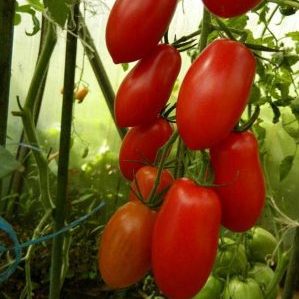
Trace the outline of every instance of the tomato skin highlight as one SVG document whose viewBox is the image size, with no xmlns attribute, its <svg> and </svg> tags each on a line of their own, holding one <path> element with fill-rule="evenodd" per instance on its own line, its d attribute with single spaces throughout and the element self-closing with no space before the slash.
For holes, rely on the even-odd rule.
<svg viewBox="0 0 299 299">
<path fill-rule="evenodd" d="M 161 39 L 166 31 L 169 25 L 176 8 L 177 0 L 161 0 L 157 2 L 150 0 L 139 0 L 135 1 L 129 0 L 116 0 L 110 13 L 106 29 L 106 44 L 114 63 L 122 63 L 135 61 L 144 57 L 154 49 Z"/>
<path fill-rule="evenodd" d="M 151 249 L 152 233 L 157 213 L 151 210 L 140 202 L 129 202 L 119 208 L 111 218 L 104 229 L 99 248 L 98 259 L 99 269 L 103 279 L 111 288 L 122 288 L 130 286 L 140 280 L 150 268 L 151 262 Z"/>
<path fill-rule="evenodd" d="M 136 196 L 134 192 L 138 193 L 138 188 L 140 192 L 143 199 L 147 201 L 149 196 L 150 195 L 156 180 L 158 172 L 158 168 L 150 166 L 144 166 L 138 170 L 134 179 L 131 184 L 131 190 L 129 196 L 129 200 L 134 201 L 139 201 L 138 197 Z M 172 174 L 166 169 L 162 170 L 159 184 L 156 190 L 156 195 L 166 190 L 170 187 L 174 180 Z M 137 181 L 137 186 L 135 185 Z"/>
<path fill-rule="evenodd" d="M 181 64 L 181 58 L 179 52 L 174 48 L 165 44 L 159 45 L 147 56 L 140 60 L 134 68 L 128 74 L 120 86 L 115 99 L 115 114 L 116 122 L 119 127 L 131 127 L 139 125 L 143 125 L 154 121 L 168 100 L 175 82 L 180 70 Z"/>
<path fill-rule="evenodd" d="M 212 269 L 216 256 L 220 226 L 221 212 L 220 202 L 216 193 L 211 189 L 200 187 L 192 181 L 184 178 L 176 180 L 168 191 L 164 202 L 158 214 L 154 228 L 152 250 L 152 264 L 155 281 L 161 290 L 168 298 L 175 299 L 186 299 L 196 295 L 205 284 Z"/>
<path fill-rule="evenodd" d="M 261 0 L 203 0 L 203 2 L 207 9 L 212 13 L 217 16 L 225 18 L 229 18 L 239 16 L 246 13 L 255 7 L 260 3 L 263 1 Z"/>
<path fill-rule="evenodd" d="M 134 176 L 138 170 L 140 168 L 146 164 L 154 162 L 158 151 L 168 140 L 172 134 L 173 130 L 168 121 L 162 118 L 158 118 L 155 122 L 149 125 L 143 126 L 138 126 L 134 127 L 129 130 L 124 138 L 120 149 L 119 158 L 119 162 L 120 170 L 123 176 L 129 180 L 133 180 Z"/>
<path fill-rule="evenodd" d="M 179 133 L 186 145 L 193 150 L 199 150 L 209 148 L 228 136 L 240 118 L 249 98 L 252 83 L 255 75 L 256 61 L 251 51 L 241 43 L 226 39 L 220 39 L 211 43 L 200 55 L 191 66 L 186 75 L 182 83 L 178 99 L 176 112 L 177 124 Z"/>
<path fill-rule="evenodd" d="M 236 232 L 242 232 L 247 230 L 254 226 L 261 214 L 265 203 L 265 182 L 262 168 L 259 157 L 258 144 L 254 134 L 248 131 L 247 132 L 239 133 L 232 132 L 228 137 L 216 146 L 210 149 L 211 159 L 211 163 L 215 173 L 214 185 L 220 185 L 214 188 L 218 194 L 221 201 L 222 211 L 222 224 L 227 228 Z"/>
</svg>

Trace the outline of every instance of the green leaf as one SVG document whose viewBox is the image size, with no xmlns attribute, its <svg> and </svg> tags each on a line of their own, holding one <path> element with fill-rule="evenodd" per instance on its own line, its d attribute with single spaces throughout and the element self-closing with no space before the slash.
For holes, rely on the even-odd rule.
<svg viewBox="0 0 299 299">
<path fill-rule="evenodd" d="M 282 160 L 282 161 L 279 168 L 280 180 L 281 181 L 285 179 L 289 173 L 293 165 L 294 159 L 294 155 L 290 155 L 286 157 Z"/>
<path fill-rule="evenodd" d="M 255 83 L 252 87 L 251 91 L 250 98 L 249 102 L 252 104 L 254 104 L 258 103 L 261 97 L 261 92 L 259 88 L 258 88 L 256 84 Z"/>
<path fill-rule="evenodd" d="M 33 9 L 32 8 L 30 4 L 25 5 L 19 6 L 16 8 L 16 12 L 21 13 L 26 13 L 31 15 L 32 20 L 33 24 L 33 28 L 31 33 L 28 33 L 26 30 L 26 35 L 31 36 L 35 35 L 40 29 L 40 22 L 38 18 L 36 16 L 36 11 Z"/>
<path fill-rule="evenodd" d="M 127 63 L 122 63 L 121 66 L 122 64 L 123 71 L 127 71 L 129 67 L 129 64 Z"/>
<path fill-rule="evenodd" d="M 16 13 L 14 17 L 14 25 L 16 26 L 20 24 L 21 22 L 21 15 L 17 13 Z"/>
<path fill-rule="evenodd" d="M 40 11 L 40 12 L 44 10 L 44 5 L 39 1 L 41 0 L 27 0 L 27 1 L 35 10 Z"/>
<path fill-rule="evenodd" d="M 294 41 L 295 41 L 299 42 L 299 31 L 295 31 L 293 32 L 289 32 L 285 35 L 289 37 Z"/>
<path fill-rule="evenodd" d="M 44 0 L 44 4 L 50 14 L 51 18 L 53 18 L 55 22 L 57 22 L 59 26 L 61 26 L 63 28 L 65 24 L 68 17 L 69 11 L 69 6 L 71 5 L 72 1 L 73 0 Z"/>
<path fill-rule="evenodd" d="M 22 170 L 23 167 L 22 166 L 19 162 L 15 160 L 14 156 L 7 150 L 2 146 L 0 146 L 0 179 L 8 175 L 16 170 Z"/>
</svg>

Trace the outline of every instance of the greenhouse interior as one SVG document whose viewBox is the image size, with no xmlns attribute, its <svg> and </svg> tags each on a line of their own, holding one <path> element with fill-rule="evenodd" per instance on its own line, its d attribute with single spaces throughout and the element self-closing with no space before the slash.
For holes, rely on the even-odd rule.
<svg viewBox="0 0 299 299">
<path fill-rule="evenodd" d="M 102 299 L 299 299 L 299 132 L 299 0 L 0 0 L 0 299 Z"/>
</svg>

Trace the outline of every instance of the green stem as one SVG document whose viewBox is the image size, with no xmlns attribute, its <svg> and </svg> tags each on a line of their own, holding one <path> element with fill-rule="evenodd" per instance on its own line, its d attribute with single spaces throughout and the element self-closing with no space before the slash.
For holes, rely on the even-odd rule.
<svg viewBox="0 0 299 299">
<path fill-rule="evenodd" d="M 0 102 L 0 145 L 6 145 L 6 140 L 7 122 L 8 116 L 9 94 L 10 87 L 11 67 L 13 44 L 14 22 L 15 3 L 17 3 L 13 0 L 6 0 L 4 1 L 0 1 L 0 54 Z"/>
<path fill-rule="evenodd" d="M 296 280 L 299 276 L 299 227 L 297 227 L 295 231 L 295 233 L 292 251 L 291 256 L 289 263 L 288 268 L 286 279 L 284 286 L 284 290 L 283 294 L 282 299 L 292 299 L 296 288 Z"/>
<path fill-rule="evenodd" d="M 80 18 L 80 22 L 79 35 L 83 43 L 82 43 L 85 50 L 90 63 L 103 94 L 105 99 L 111 115 L 115 123 L 114 113 L 114 106 L 115 94 L 103 64 L 101 60 L 95 45 L 90 33 L 86 25 L 82 16 Z M 123 128 L 119 128 L 115 122 L 121 140 L 125 135 L 127 130 Z"/>
<path fill-rule="evenodd" d="M 202 24 L 201 29 L 202 27 L 202 30 L 200 38 L 199 49 L 201 53 L 203 50 L 207 45 L 208 41 L 208 37 L 211 31 L 211 25 L 210 27 L 211 20 L 211 16 L 209 12 L 204 8 L 203 13 Z"/>
<path fill-rule="evenodd" d="M 16 159 L 21 162 L 25 170 L 22 172 L 16 171 L 11 177 L 7 194 L 17 194 L 14 201 L 6 201 L 5 205 L 6 209 L 6 214 L 9 219 L 13 212 L 16 217 L 18 215 L 19 197 L 21 193 L 23 188 L 24 178 L 27 172 L 29 159 L 26 159 L 29 157 L 30 149 L 21 145 L 24 143 L 25 136 L 23 131 L 20 138 L 18 147 L 17 152 Z M 35 126 L 37 124 L 39 116 L 42 101 L 44 93 L 47 75 L 47 72 L 46 72 L 38 92 L 34 111 L 33 115 Z M 39 60 L 45 42 L 48 23 L 44 17 L 42 19 L 42 24 L 39 49 L 38 58 Z"/>
<path fill-rule="evenodd" d="M 164 168 L 164 165 L 167 157 L 172 146 L 176 140 L 178 136 L 178 132 L 176 131 L 175 131 L 170 138 L 166 144 L 161 148 L 162 152 L 159 166 L 157 176 L 155 180 L 155 182 L 148 199 L 149 203 L 150 203 L 154 200 L 158 186 L 159 186 L 161 175 Z"/>
<path fill-rule="evenodd" d="M 34 253 L 34 245 L 30 245 L 27 250 L 27 252 L 25 258 L 25 272 L 26 284 L 20 297 L 20 299 L 27 298 L 27 299 L 31 299 L 32 297 L 32 290 L 33 290 L 31 278 L 31 273 L 30 262 L 32 257 Z M 51 215 L 52 210 L 48 210 L 44 215 L 35 229 L 33 234 L 32 239 L 33 240 L 37 239 Z"/>
<path fill-rule="evenodd" d="M 13 47 L 14 20 L 14 18 L 16 0 L 6 0 L 4 1 L 0 1 L 0 117 L 0 145 L 5 146 L 6 142 L 7 126 L 8 117 L 9 97 L 10 86 L 11 72 L 11 67 Z M 2 194 L 2 180 L 0 180 L 0 199 Z M 1 207 L 1 211 L 3 207 Z"/>
<path fill-rule="evenodd" d="M 276 3 L 282 6 L 283 5 L 287 5 L 293 7 L 297 9 L 299 9 L 299 3 L 294 1 L 288 0 L 266 0 L 269 2 Z"/>
<path fill-rule="evenodd" d="M 53 208 L 53 204 L 51 198 L 49 190 L 48 165 L 47 160 L 43 154 L 40 148 L 36 132 L 35 127 L 33 116 L 37 96 L 43 81 L 43 79 L 47 70 L 52 53 L 56 44 L 56 34 L 54 26 L 49 24 L 48 28 L 45 43 L 43 48 L 34 73 L 29 89 L 28 93 L 23 110 L 21 112 L 23 122 L 24 130 L 28 143 L 32 146 L 36 148 L 32 151 L 38 167 L 39 173 L 40 182 L 41 200 L 46 210 Z"/>
<path fill-rule="evenodd" d="M 267 287 L 266 291 L 265 292 L 266 295 L 265 298 L 271 298 L 276 290 L 276 289 L 283 277 L 287 268 L 287 267 L 289 260 L 289 254 L 290 253 L 286 252 L 282 254 L 280 260 L 279 258 L 278 264 L 275 271 L 273 278 Z"/>
<path fill-rule="evenodd" d="M 183 177 L 185 172 L 185 166 L 184 161 L 185 157 L 185 153 L 187 149 L 185 144 L 184 143 L 180 137 L 177 145 L 176 162 L 174 172 L 174 177 L 177 178 Z"/>
<path fill-rule="evenodd" d="M 67 35 L 65 63 L 64 84 L 63 104 L 62 109 L 60 142 L 58 168 L 57 181 L 56 208 L 54 215 L 54 231 L 60 230 L 64 225 L 67 212 L 67 197 L 68 175 L 69 158 L 70 154 L 71 136 L 73 105 L 73 92 L 75 84 L 76 59 L 77 51 L 77 38 L 79 19 L 79 5 L 78 3 L 74 5 L 74 16 L 69 16 L 68 23 L 68 29 L 69 31 Z M 63 282 L 62 280 L 63 258 L 67 253 L 63 252 L 64 236 L 62 233 L 53 240 L 50 276 L 50 299 L 56 299 L 60 298 L 60 293 Z"/>
</svg>

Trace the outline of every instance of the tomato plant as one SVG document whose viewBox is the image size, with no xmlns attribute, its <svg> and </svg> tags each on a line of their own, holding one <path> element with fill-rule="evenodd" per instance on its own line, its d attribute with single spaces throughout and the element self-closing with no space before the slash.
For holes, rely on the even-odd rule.
<svg viewBox="0 0 299 299">
<path fill-rule="evenodd" d="M 134 127 L 130 129 L 123 140 L 120 150 L 119 157 L 119 161 L 120 169 L 124 177 L 130 180 L 133 180 L 134 176 L 138 170 L 138 169 L 147 164 L 155 162 L 156 155 L 158 151 L 167 141 L 170 137 L 173 131 L 171 126 L 165 119 L 159 118 L 153 123 L 149 125 L 141 126 Z"/>
<path fill-rule="evenodd" d="M 118 126 L 123 127 L 130 127 L 150 123 L 154 121 L 166 103 L 171 93 L 175 81 L 180 70 L 181 63 L 181 59 L 180 55 L 176 49 L 168 45 L 158 45 L 149 55 L 140 60 L 136 66 L 131 70 L 122 83 L 117 93 L 115 103 L 115 116 Z"/>
<path fill-rule="evenodd" d="M 162 0 L 155 2 L 148 0 L 130 1 L 132 0 L 116 0 L 110 13 L 106 29 L 106 41 L 107 47 L 115 63 L 121 63 L 134 61 L 144 57 L 151 52 L 158 43 L 167 29 L 175 10 L 177 4 L 177 0 Z"/>
<path fill-rule="evenodd" d="M 151 258 L 151 247 L 152 233 L 156 217 L 156 213 L 148 208 L 140 202 L 131 202 L 127 203 L 116 211 L 107 224 L 101 237 L 98 257 L 99 263 L 99 269 L 103 279 L 111 288 L 123 288 L 135 283 L 142 278 L 150 268 Z"/>
<path fill-rule="evenodd" d="M 264 299 L 262 292 L 257 282 L 253 279 L 249 278 L 245 280 L 241 280 L 237 278 L 232 278 L 234 279 L 230 280 L 225 289 L 223 298 L 226 299 Z"/>
<path fill-rule="evenodd" d="M 235 0 L 237 1 L 231 0 L 203 0 L 204 5 L 206 6 L 209 11 L 216 15 L 221 17 L 228 18 L 235 17 L 244 14 L 259 4 L 262 0 Z"/>
<path fill-rule="evenodd" d="M 157 178 L 158 170 L 156 167 L 148 166 L 144 166 L 138 170 L 134 179 L 131 185 L 131 190 L 129 195 L 129 199 L 133 201 L 139 200 L 137 195 L 139 191 L 143 200 L 148 200 L 154 186 L 156 178 Z M 155 194 L 159 195 L 160 193 L 164 197 L 167 190 L 172 184 L 174 179 L 172 175 L 168 170 L 164 169 L 161 174 L 160 180 L 157 188 Z"/>
<path fill-rule="evenodd" d="M 256 63 L 253 54 L 243 44 L 227 39 L 221 39 L 215 41 L 208 46 L 193 63 L 189 69 L 182 83 L 179 94 L 177 105 L 177 124 L 180 135 L 187 146 L 192 150 L 209 148 L 228 136 L 230 132 L 237 123 L 247 103 L 255 73 L 255 69 Z"/>
<path fill-rule="evenodd" d="M 164 203 L 158 213 L 153 235 L 152 254 L 152 261 L 154 277 L 157 284 L 161 290 L 168 298 L 179 299 L 189 298 L 195 295 L 204 285 L 210 274 L 216 255 L 220 226 L 221 210 L 219 200 L 217 194 L 211 189 L 199 186 L 189 179 L 177 179 L 167 193 Z"/>
<path fill-rule="evenodd" d="M 222 210 L 223 214 L 222 221 L 223 225 L 233 231 L 240 232 L 245 231 L 254 226 L 261 214 L 265 203 L 265 184 L 262 167 L 260 161 L 257 141 L 253 133 L 248 131 L 241 133 L 231 133 L 226 139 L 219 143 L 210 150 L 212 167 L 215 173 L 215 178 L 214 182 L 216 185 L 215 190 L 218 194 L 221 200 Z"/>
</svg>

